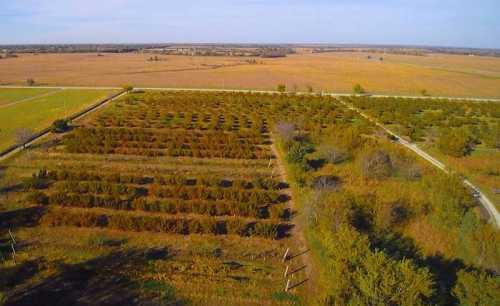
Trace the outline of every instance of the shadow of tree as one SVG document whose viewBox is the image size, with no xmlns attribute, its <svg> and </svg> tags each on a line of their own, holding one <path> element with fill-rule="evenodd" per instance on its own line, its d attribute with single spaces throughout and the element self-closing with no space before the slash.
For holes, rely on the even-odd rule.
<svg viewBox="0 0 500 306">
<path fill-rule="evenodd" d="M 131 279 L 129 275 L 137 275 L 147 266 L 148 262 L 154 260 L 167 259 L 171 256 L 166 249 L 133 249 L 124 251 L 116 251 L 104 256 L 75 265 L 60 264 L 57 273 L 28 286 L 18 286 L 9 293 L 5 305 L 13 306 L 22 305 L 42 306 L 77 305 L 186 305 L 186 301 L 179 299 L 173 294 L 163 295 L 157 291 L 153 292 L 146 290 L 139 279 Z"/>
<path fill-rule="evenodd" d="M 36 225 L 46 210 L 45 207 L 37 206 L 36 207 L 32 207 L 15 210 L 4 212 L 0 212 L 0 230 L 6 230 L 10 228 L 21 227 L 28 227 Z"/>
</svg>

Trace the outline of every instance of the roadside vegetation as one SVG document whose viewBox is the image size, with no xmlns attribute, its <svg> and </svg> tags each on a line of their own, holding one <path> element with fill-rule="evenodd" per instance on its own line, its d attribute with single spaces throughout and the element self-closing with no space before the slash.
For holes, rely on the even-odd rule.
<svg viewBox="0 0 500 306">
<path fill-rule="evenodd" d="M 499 102 L 457 101 L 425 99 L 372 98 L 367 97 L 346 97 L 346 102 L 351 103 L 364 112 L 413 142 L 416 142 L 459 174 L 467 176 L 476 184 L 495 202 L 500 203 L 500 178 L 496 170 L 500 168 L 500 106 Z"/>
</svg>

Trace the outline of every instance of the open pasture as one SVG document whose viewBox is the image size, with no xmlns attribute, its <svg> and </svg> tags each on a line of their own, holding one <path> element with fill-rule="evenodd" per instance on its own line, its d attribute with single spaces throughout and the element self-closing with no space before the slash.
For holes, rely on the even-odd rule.
<svg viewBox="0 0 500 306">
<path fill-rule="evenodd" d="M 285 84 L 289 90 L 308 90 L 309 86 L 318 91 L 350 93 L 357 82 L 371 93 L 386 94 L 421 95 L 422 89 L 434 96 L 500 97 L 500 59 L 491 57 L 473 57 L 456 55 L 432 54 L 425 56 L 396 55 L 392 54 L 346 52 L 313 54 L 306 50 L 300 50 L 297 54 L 275 59 L 258 59 L 254 62 L 242 57 L 167 56 L 159 55 L 160 61 L 148 61 L 152 54 L 62 54 L 20 54 L 19 57 L 0 61 L 0 84 L 25 84 L 27 78 L 32 78 L 40 85 L 107 86 L 120 86 L 129 82 L 138 87 L 215 88 L 253 89 L 275 90 L 278 84 Z"/>
<path fill-rule="evenodd" d="M 0 151 L 16 143 L 16 131 L 20 129 L 28 129 L 32 134 L 50 126 L 54 120 L 65 118 L 94 104 L 104 99 L 116 91 L 106 90 L 80 90 L 70 89 L 58 90 L 22 89 L 8 89 L 0 88 L 0 95 L 0 101 L 8 101 L 13 101 L 0 106 Z M 34 99 L 25 100 L 30 97 Z M 2 100 L 1 97 L 6 97 Z"/>
<path fill-rule="evenodd" d="M 0 108 L 12 104 L 21 102 L 26 100 L 35 98 L 41 95 L 45 95 L 58 89 L 33 88 L 0 88 Z"/>
</svg>

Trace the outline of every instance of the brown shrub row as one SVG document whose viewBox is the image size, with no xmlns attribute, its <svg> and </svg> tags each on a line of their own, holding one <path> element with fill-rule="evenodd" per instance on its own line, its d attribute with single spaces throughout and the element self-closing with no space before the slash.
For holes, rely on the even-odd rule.
<svg viewBox="0 0 500 306">
<path fill-rule="evenodd" d="M 50 212 L 43 217 L 41 221 L 44 225 L 55 226 L 100 227 L 115 229 L 126 231 L 146 231 L 179 234 L 185 235 L 192 234 L 234 235 L 245 236 L 254 236 L 271 239 L 279 239 L 287 236 L 292 228 L 290 224 L 259 221 L 249 221 L 238 218 L 234 218 L 219 220 L 212 218 L 192 218 L 192 219 L 161 216 L 144 216 L 129 214 L 105 214 L 90 212 L 75 212 L 62 209 L 58 209 Z"/>
<path fill-rule="evenodd" d="M 200 186 L 162 186 L 154 184 L 149 187 L 149 194 L 161 198 L 177 198 L 187 200 L 199 199 L 210 200 L 223 200 L 250 203 L 278 203 L 288 200 L 287 196 L 274 191 L 250 190 L 243 190 L 235 188 L 208 187 Z"/>
<path fill-rule="evenodd" d="M 60 191 L 64 193 L 73 193 L 84 194 L 88 193 L 95 194 L 103 194 L 112 195 L 116 197 L 137 197 L 147 194 L 147 190 L 143 188 L 136 187 L 119 183 L 119 184 L 97 181 L 62 181 L 57 183 L 55 187 Z"/>
<path fill-rule="evenodd" d="M 214 144 L 223 145 L 221 144 L 235 143 L 243 145 L 262 144 L 264 140 L 263 136 L 249 133 L 237 132 L 232 133 L 214 132 L 204 132 L 189 130 L 171 130 L 167 133 L 163 133 L 156 131 L 142 129 L 118 128 L 82 128 L 77 130 L 64 138 L 74 138 L 92 140 L 103 140 L 121 142 L 161 143 L 174 143 L 179 145 L 195 143 L 209 145 Z"/>
<path fill-rule="evenodd" d="M 118 198 L 111 196 L 103 196 L 88 194 L 78 194 L 56 193 L 48 197 L 37 192 L 31 196 L 28 200 L 38 204 L 48 204 L 66 207 L 93 208 L 103 208 L 117 210 L 127 210 L 129 211 L 138 210 L 150 212 L 159 212 L 171 214 L 195 214 L 215 216 L 237 216 L 259 218 L 259 219 L 276 218 L 286 219 L 286 215 L 285 208 L 281 205 L 276 204 L 270 205 L 260 205 L 253 203 L 244 203 L 224 201 L 190 200 L 188 201 L 176 199 L 153 200 L 142 198 Z"/>
<path fill-rule="evenodd" d="M 71 153 L 109 154 L 135 155 L 152 157 L 167 156 L 178 157 L 213 158 L 242 159 L 268 159 L 273 156 L 269 152 L 258 147 L 252 148 L 256 150 L 254 151 L 242 148 L 234 148 L 236 149 L 226 148 L 223 150 L 202 150 L 180 149 L 156 150 L 158 149 L 140 149 L 124 147 L 116 148 L 107 146 L 91 145 L 80 145 L 76 143 L 66 147 L 66 152 Z"/>
<path fill-rule="evenodd" d="M 62 169 L 63 170 L 55 170 L 47 171 L 46 177 L 56 181 L 91 181 L 115 183 L 144 185 L 154 182 L 161 185 L 200 185 L 210 187 L 233 187 L 243 189 L 279 190 L 287 186 L 283 183 L 276 180 L 265 178 L 256 178 L 252 180 L 235 180 L 223 179 L 210 175 L 193 177 L 180 174 L 162 175 L 158 175 L 153 178 L 140 175 L 133 175 L 116 173 L 108 174 L 101 174 L 85 171 L 70 171 Z"/>
</svg>

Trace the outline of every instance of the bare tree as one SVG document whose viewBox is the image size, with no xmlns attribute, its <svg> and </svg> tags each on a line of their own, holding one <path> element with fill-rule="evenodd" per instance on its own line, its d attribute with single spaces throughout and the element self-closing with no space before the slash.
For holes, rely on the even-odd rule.
<svg viewBox="0 0 500 306">
<path fill-rule="evenodd" d="M 34 134 L 33 130 L 32 130 L 28 128 L 19 128 L 15 130 L 15 135 L 16 143 L 23 146 L 24 149 L 25 147 L 27 142 L 32 138 Z"/>
<path fill-rule="evenodd" d="M 328 144 L 324 144 L 319 147 L 318 150 L 322 158 L 323 158 L 328 162 L 331 164 L 338 164 L 342 162 L 347 158 L 347 154 L 345 151 L 338 149 L 333 145 Z"/>
<path fill-rule="evenodd" d="M 283 122 L 277 124 L 276 129 L 277 134 L 286 142 L 293 140 L 293 139 L 295 135 L 296 125 L 291 123 Z"/>
</svg>

